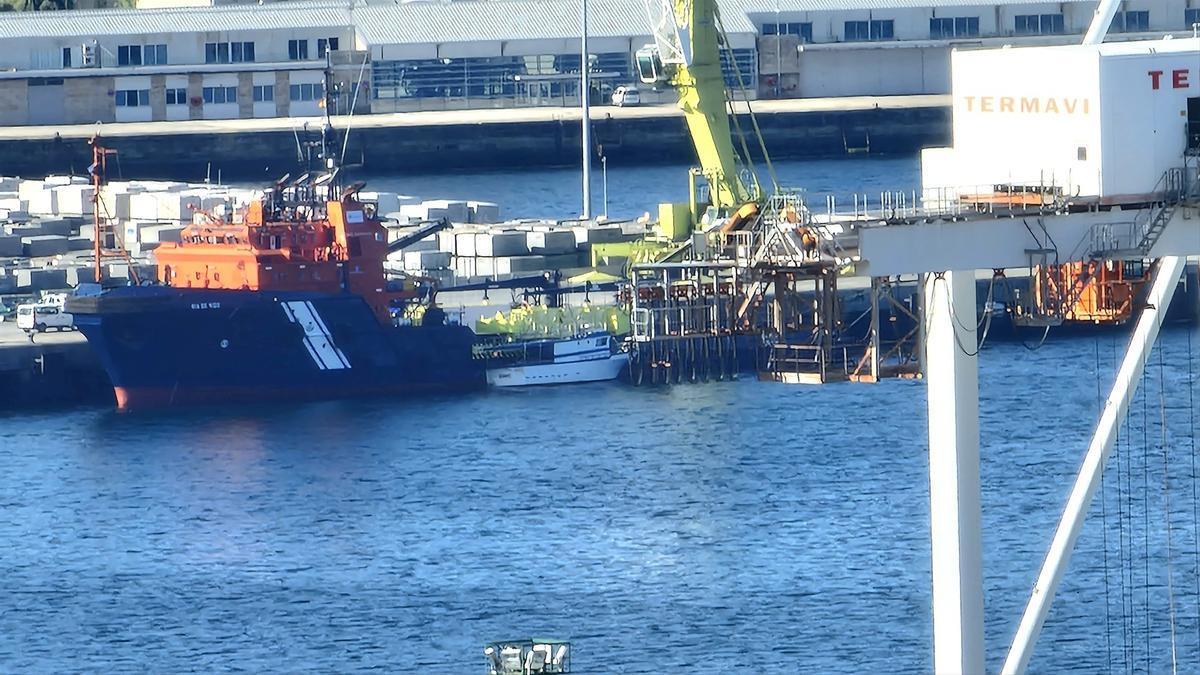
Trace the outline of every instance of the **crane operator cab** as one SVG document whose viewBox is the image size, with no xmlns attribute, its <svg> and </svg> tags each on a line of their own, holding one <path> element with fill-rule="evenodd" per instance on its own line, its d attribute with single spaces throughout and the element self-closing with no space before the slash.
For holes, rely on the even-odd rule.
<svg viewBox="0 0 1200 675">
<path fill-rule="evenodd" d="M 665 70 L 658 47 L 654 45 L 647 45 L 635 51 L 635 61 L 639 78 L 642 83 L 655 85 L 664 84 L 669 81 L 669 77 Z"/>
</svg>

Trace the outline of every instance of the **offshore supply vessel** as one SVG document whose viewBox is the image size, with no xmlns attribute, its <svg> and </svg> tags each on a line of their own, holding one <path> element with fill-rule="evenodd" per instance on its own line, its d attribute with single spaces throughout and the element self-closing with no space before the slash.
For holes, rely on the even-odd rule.
<svg viewBox="0 0 1200 675">
<path fill-rule="evenodd" d="M 340 186 L 327 118 L 321 141 L 322 170 L 280 181 L 244 209 L 240 219 L 202 215 L 182 232 L 181 241 L 156 250 L 159 284 L 143 283 L 72 296 L 66 304 L 111 379 L 119 409 L 213 402 L 254 401 L 468 390 L 486 386 L 484 364 L 471 353 L 476 334 L 465 326 L 446 323 L 445 314 L 436 304 L 436 285 L 427 280 L 389 279 L 383 267 L 390 245 L 372 204 L 359 200 L 362 183 Z M 99 196 L 108 151 L 93 138 L 93 183 Z M 101 260 L 115 253 L 101 250 L 100 208 L 96 208 L 96 282 L 101 281 Z M 419 324 L 402 319 L 419 313 Z"/>
</svg>

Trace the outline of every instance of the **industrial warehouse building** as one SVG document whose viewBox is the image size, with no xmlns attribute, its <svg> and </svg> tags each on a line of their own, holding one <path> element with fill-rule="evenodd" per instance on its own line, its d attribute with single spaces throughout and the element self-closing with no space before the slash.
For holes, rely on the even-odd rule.
<svg viewBox="0 0 1200 675">
<path fill-rule="evenodd" d="M 579 102 L 579 0 L 349 1 L 302 0 L 267 4 L 234 4 L 196 7 L 160 6 L 173 0 L 156 0 L 154 8 L 5 14 L 0 22 L 0 125 L 301 116 L 319 115 L 327 51 L 334 66 L 336 111 L 357 113 L 529 106 L 573 106 Z M 737 86 L 736 71 L 751 98 L 949 93 L 951 50 L 1005 44 L 1063 44 L 1077 41 L 1091 19 L 1096 2 L 966 4 L 959 0 L 721 0 L 721 16 L 728 38 L 726 80 Z M 618 85 L 634 83 L 633 52 L 651 42 L 644 0 L 589 0 L 590 65 L 597 98 Z M 1128 39 L 1190 34 L 1200 19 L 1200 0 L 1127 0 L 1114 21 L 1114 32 Z"/>
</svg>

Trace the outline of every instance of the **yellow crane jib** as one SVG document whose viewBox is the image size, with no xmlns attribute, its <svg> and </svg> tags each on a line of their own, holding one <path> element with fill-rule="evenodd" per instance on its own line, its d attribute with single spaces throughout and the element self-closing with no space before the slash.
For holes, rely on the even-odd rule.
<svg viewBox="0 0 1200 675">
<path fill-rule="evenodd" d="M 709 186 L 712 205 L 726 213 L 760 197 L 757 182 L 747 186 L 739 177 L 728 112 L 720 56 L 722 38 L 717 23 L 717 5 L 715 0 L 645 0 L 656 43 L 636 51 L 635 59 L 640 81 L 650 84 L 669 84 L 676 89 L 699 161 L 701 172 Z"/>
</svg>

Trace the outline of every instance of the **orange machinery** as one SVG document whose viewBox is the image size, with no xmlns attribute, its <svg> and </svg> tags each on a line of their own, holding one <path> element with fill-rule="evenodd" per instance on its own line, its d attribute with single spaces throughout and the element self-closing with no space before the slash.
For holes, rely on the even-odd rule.
<svg viewBox="0 0 1200 675">
<path fill-rule="evenodd" d="M 1099 325 L 1120 325 L 1132 318 L 1140 285 L 1146 281 L 1146 267 L 1139 261 L 1101 260 L 1035 267 L 1032 272 L 1031 293 L 1034 305 L 1029 311 L 1038 315 L 1060 317 L 1065 322 L 1087 323 Z"/>
</svg>

